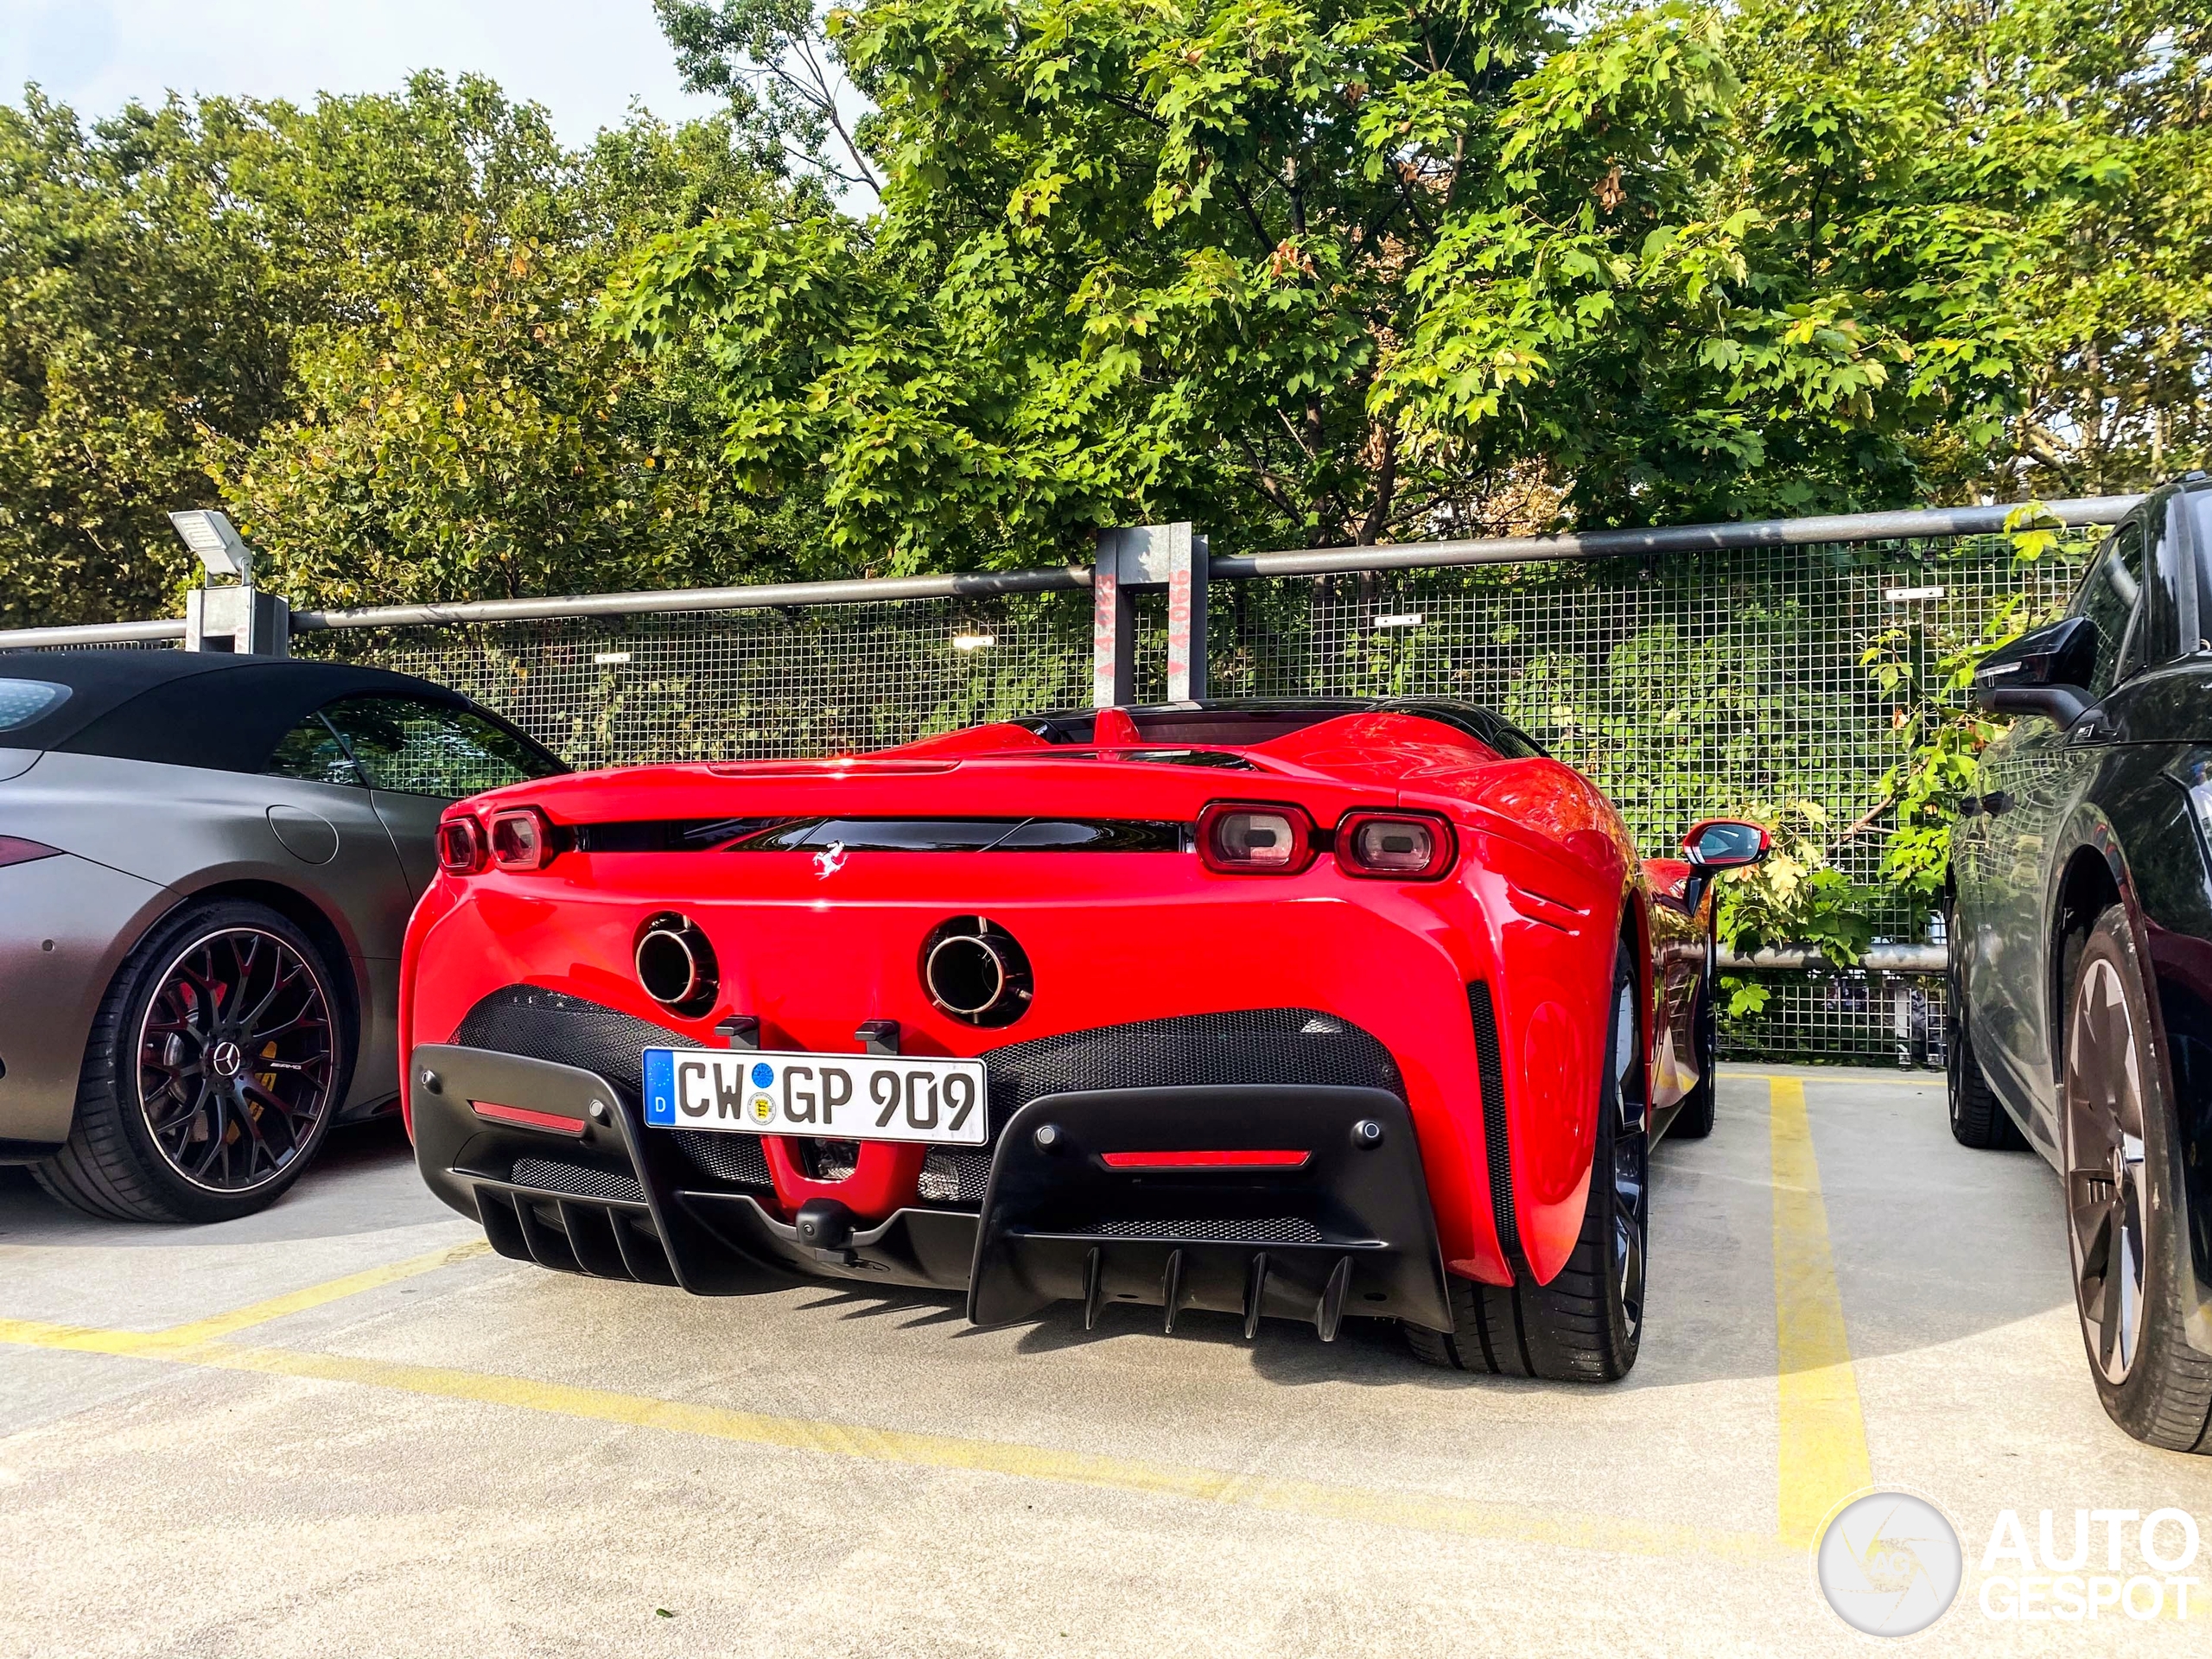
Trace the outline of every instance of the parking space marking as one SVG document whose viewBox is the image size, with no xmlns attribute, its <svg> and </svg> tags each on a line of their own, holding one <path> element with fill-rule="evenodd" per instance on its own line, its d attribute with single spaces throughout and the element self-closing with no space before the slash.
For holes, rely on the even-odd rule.
<svg viewBox="0 0 2212 1659">
<path fill-rule="evenodd" d="M 1780 1531 L 1783 1541 L 1801 1548 L 1814 1541 L 1822 1521 L 1840 1500 L 1872 1484 L 1865 1429 L 1833 1260 L 1825 1208 L 1802 1078 L 1769 1078 L 1774 1269 L 1777 1338 Z"/>
<path fill-rule="evenodd" d="M 0 1344 L 71 1350 L 128 1357 L 181 1357 L 239 1331 L 488 1254 L 489 1242 L 478 1238 L 310 1287 L 211 1317 L 153 1332 L 99 1328 L 0 1318 Z"/>
<path fill-rule="evenodd" d="M 188 1344 L 225 1338 L 244 1329 L 308 1310 L 490 1253 L 489 1241 L 479 1237 L 411 1258 L 378 1267 L 264 1300 L 225 1313 L 171 1327 L 160 1334 L 169 1341 Z"/>
<path fill-rule="evenodd" d="M 1946 1086 L 1942 1074 L 1929 1074 L 1924 1080 L 1904 1077 L 1871 1077 L 1856 1075 L 1840 1075 L 1833 1078 L 1815 1077 L 1808 1078 L 1730 1069 L 1722 1071 L 1719 1075 L 1723 1081 L 1733 1081 L 1802 1084 L 1808 1080 L 1850 1087 L 1875 1086 L 1920 1090 L 1941 1089 Z"/>
<path fill-rule="evenodd" d="M 0 1344 L 139 1357 L 200 1368 L 308 1379 L 699 1436 L 770 1448 L 913 1467 L 993 1474 L 1230 1505 L 1306 1517 L 1643 1557 L 1704 1557 L 1756 1563 L 1792 1559 L 1796 1553 L 1776 1536 L 1568 1513 L 1417 1492 L 1388 1491 L 1038 1446 L 753 1413 L 518 1377 L 289 1349 L 242 1347 L 209 1339 L 181 1345 L 171 1332 L 137 1332 L 0 1319 Z"/>
</svg>

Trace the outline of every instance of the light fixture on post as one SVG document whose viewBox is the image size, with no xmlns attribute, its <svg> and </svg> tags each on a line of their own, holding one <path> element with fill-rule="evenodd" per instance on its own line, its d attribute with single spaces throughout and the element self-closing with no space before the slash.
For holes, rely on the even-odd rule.
<svg viewBox="0 0 2212 1659">
<path fill-rule="evenodd" d="M 171 512 L 170 522 L 181 538 L 200 560 L 207 575 L 204 585 L 187 593 L 185 649 L 282 657 L 289 655 L 289 607 L 285 599 L 259 593 L 252 582 L 253 553 L 225 513 L 213 509 Z"/>
</svg>

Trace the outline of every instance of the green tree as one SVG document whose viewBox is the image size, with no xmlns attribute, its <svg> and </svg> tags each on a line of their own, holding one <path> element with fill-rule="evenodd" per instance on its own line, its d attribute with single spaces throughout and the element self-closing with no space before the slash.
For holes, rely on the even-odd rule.
<svg viewBox="0 0 2212 1659">
<path fill-rule="evenodd" d="M 782 558 L 781 509 L 725 485 L 713 387 L 682 353 L 643 364 L 582 324 L 613 259 L 652 231 L 777 199 L 779 161 L 730 118 L 671 130 L 642 116 L 580 154 L 563 149 L 536 107 L 512 103 L 488 81 L 424 75 L 395 95 L 322 99 L 312 109 L 238 100 L 169 101 L 87 127 L 31 90 L 20 111 L 0 105 L 0 626 L 168 614 L 196 567 L 168 527 L 167 511 L 221 501 L 269 556 L 268 579 L 302 605 L 479 596 L 728 579 Z"/>
<path fill-rule="evenodd" d="M 284 328 L 264 300 L 264 251 L 251 230 L 228 212 L 227 170 L 249 137 L 229 105 L 135 107 L 90 127 L 31 88 L 20 109 L 0 105 L 0 627 L 61 620 L 103 620 L 171 613 L 174 589 L 193 563 L 166 523 L 168 510 L 208 504 L 216 493 L 199 457 L 202 433 L 248 439 L 288 402 Z"/>
<path fill-rule="evenodd" d="M 2205 36 L 2194 11 L 2114 0 L 1793 0 L 1555 13 L 1511 0 L 875 0 L 829 16 L 826 45 L 877 106 L 855 135 L 885 182 L 870 219 L 725 218 L 658 238 L 615 282 L 609 317 L 633 341 L 707 346 L 722 372 L 730 462 L 753 488 L 819 484 L 834 548 L 864 566 L 1021 562 L 1079 552 L 1091 525 L 1135 516 L 1202 518 L 1220 546 L 1417 538 L 1568 520 L 1587 525 L 1886 505 L 2012 485 L 2055 441 L 2113 461 L 2066 473 L 2069 486 L 2124 487 L 2204 450 L 2204 181 Z M 753 90 L 804 42 L 805 8 L 783 0 L 665 0 L 661 10 L 697 85 Z M 2153 327 L 2130 322 L 2131 281 L 2157 272 Z"/>
<path fill-rule="evenodd" d="M 315 242 L 300 265 L 319 286 L 292 342 L 296 410 L 253 438 L 213 444 L 213 470 L 245 531 L 272 560 L 271 580 L 297 602 L 350 605 L 729 582 L 779 557 L 788 540 L 775 505 L 731 489 L 718 460 L 709 389 L 681 353 L 645 364 L 588 325 L 594 296 L 618 251 L 660 224 L 689 222 L 773 194 L 773 174 L 727 118 L 673 132 L 644 119 L 606 136 L 581 156 L 563 150 L 534 107 L 512 105 L 486 83 L 465 80 L 451 92 L 423 78 L 404 98 L 330 100 L 301 122 L 261 182 L 282 235 Z"/>
<path fill-rule="evenodd" d="M 1757 257 L 1783 294 L 1849 294 L 1859 316 L 1914 344 L 1909 384 L 1924 395 L 1903 444 L 1929 497 L 2003 499 L 2136 491 L 2212 455 L 2212 6 L 2187 0 L 1754 0 L 1732 13 L 1727 50 L 1746 80 L 1738 191 L 1761 215 Z"/>
</svg>

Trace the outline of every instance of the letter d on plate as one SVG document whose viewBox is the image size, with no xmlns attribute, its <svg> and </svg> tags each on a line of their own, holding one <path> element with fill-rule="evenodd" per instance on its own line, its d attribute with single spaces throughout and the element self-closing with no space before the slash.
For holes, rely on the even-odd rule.
<svg viewBox="0 0 2212 1659">
<path fill-rule="evenodd" d="M 645 1049 L 642 1057 L 645 1121 L 650 1124 L 672 1128 L 677 1123 L 673 1077 L 674 1056 L 667 1050 Z"/>
</svg>

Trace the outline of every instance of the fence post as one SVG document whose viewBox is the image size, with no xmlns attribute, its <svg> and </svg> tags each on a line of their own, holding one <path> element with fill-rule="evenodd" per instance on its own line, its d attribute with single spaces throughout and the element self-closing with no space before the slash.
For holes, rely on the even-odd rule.
<svg viewBox="0 0 2212 1659">
<path fill-rule="evenodd" d="M 212 651 L 275 657 L 289 656 L 289 603 L 281 596 L 265 594 L 246 584 L 231 587 L 204 587 L 187 591 L 183 649 L 193 652 Z"/>
<path fill-rule="evenodd" d="M 1168 593 L 1166 700 L 1178 702 L 1205 698 L 1207 687 L 1207 601 L 1210 556 L 1207 537 L 1185 521 L 1169 524 L 1120 528 L 1100 531 L 1094 576 L 1094 707 L 1128 705 L 1135 700 L 1134 591 L 1164 587 Z"/>
</svg>

